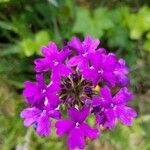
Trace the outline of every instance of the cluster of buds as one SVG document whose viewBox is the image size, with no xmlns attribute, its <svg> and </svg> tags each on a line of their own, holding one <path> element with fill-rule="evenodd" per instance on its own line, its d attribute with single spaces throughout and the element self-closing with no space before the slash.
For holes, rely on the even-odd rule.
<svg viewBox="0 0 150 150">
<path fill-rule="evenodd" d="M 127 103 L 132 100 L 133 94 L 128 90 L 127 86 L 129 82 L 127 75 L 129 71 L 123 59 L 118 59 L 114 53 L 107 53 L 104 48 L 99 47 L 100 41 L 97 39 L 93 39 L 87 35 L 82 43 L 77 37 L 73 37 L 60 51 L 54 42 L 51 42 L 46 46 L 41 49 L 43 57 L 35 60 L 36 82 L 27 81 L 23 84 L 25 88 L 23 94 L 29 107 L 24 109 L 21 113 L 21 116 L 24 120 L 24 125 L 34 127 L 38 135 L 45 136 L 49 136 L 51 133 L 51 122 L 54 121 L 57 135 L 62 136 L 67 135 L 67 143 L 70 150 L 79 149 L 84 149 L 87 139 L 94 139 L 100 136 L 100 126 L 112 130 L 116 125 L 117 118 L 122 123 L 128 126 L 130 126 L 134 117 L 136 117 L 136 113 L 132 108 L 127 106 Z M 92 127 L 88 124 L 87 119 L 91 115 L 95 115 L 95 120 L 94 127 Z M 94 88 L 96 87 L 100 87 L 99 91 Z"/>
</svg>

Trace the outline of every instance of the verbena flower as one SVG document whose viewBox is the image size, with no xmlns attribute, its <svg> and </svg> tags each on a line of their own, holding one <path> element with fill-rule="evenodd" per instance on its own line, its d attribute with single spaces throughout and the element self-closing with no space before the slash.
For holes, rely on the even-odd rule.
<svg viewBox="0 0 150 150">
<path fill-rule="evenodd" d="M 61 115 L 59 111 L 59 110 L 52 109 L 52 107 L 47 105 L 47 106 L 44 107 L 46 108 L 40 109 L 36 107 L 33 107 L 24 109 L 21 113 L 21 117 L 24 118 L 24 125 L 28 127 L 28 126 L 32 125 L 36 130 L 37 133 L 42 136 L 47 136 L 49 135 L 51 131 L 50 128 L 51 128 L 50 123 L 50 118 L 59 119 L 60 119 Z"/>
<path fill-rule="evenodd" d="M 131 108 L 126 106 L 127 102 L 132 99 L 132 93 L 128 91 L 129 90 L 125 87 L 120 89 L 120 91 L 118 92 L 112 97 L 110 89 L 106 86 L 102 88 L 100 92 L 100 96 L 98 96 L 94 97 L 92 103 L 93 109 L 94 115 L 95 113 L 97 123 L 102 125 L 103 127 L 112 129 L 113 128 L 115 127 L 116 123 L 116 118 L 117 118 L 124 124 L 128 126 L 132 124 L 132 119 L 136 116 L 136 112 Z"/>
<path fill-rule="evenodd" d="M 52 80 L 58 80 L 58 83 L 61 76 L 65 76 L 69 75 L 70 71 L 71 73 L 71 68 L 68 67 L 63 63 L 68 55 L 70 55 L 70 52 L 68 48 L 66 47 L 64 47 L 59 53 L 59 51 L 55 43 L 51 42 L 47 47 L 42 47 L 42 53 L 44 57 L 45 58 L 39 58 L 34 61 L 35 65 L 36 65 L 35 67 L 35 71 L 38 72 L 42 72 L 51 71 L 51 76 Z"/>
<path fill-rule="evenodd" d="M 50 122 L 55 121 L 56 133 L 59 136 L 67 135 L 67 143 L 70 150 L 73 150 L 77 148 L 84 149 L 87 139 L 92 139 L 97 138 L 100 133 L 99 126 L 103 126 L 104 128 L 113 129 L 116 125 L 116 119 L 120 120 L 120 122 L 128 126 L 133 124 L 132 123 L 133 118 L 136 117 L 136 113 L 132 108 L 127 106 L 128 102 L 132 100 L 133 94 L 128 90 L 127 86 L 129 82 L 128 74 L 129 70 L 122 58 L 118 59 L 114 53 L 109 53 L 107 54 L 104 48 L 99 47 L 100 41 L 97 39 L 93 39 L 87 35 L 82 43 L 77 37 L 73 37 L 60 51 L 54 42 L 50 42 L 47 46 L 42 47 L 42 51 L 43 57 L 35 60 L 36 82 L 26 81 L 24 84 L 25 88 L 23 94 L 30 108 L 26 108 L 21 112 L 21 116 L 24 120 L 24 126 L 33 126 L 38 134 L 44 136 L 50 135 L 52 126 Z M 95 123 L 94 128 L 88 123 L 88 118 L 91 114 L 95 114 Z M 96 86 L 100 86 L 100 92 L 94 89 Z"/>
<path fill-rule="evenodd" d="M 63 119 L 58 121 L 55 126 L 57 129 L 56 133 L 58 134 L 56 135 L 63 136 L 65 134 L 69 135 L 68 136 L 68 142 L 67 142 L 71 150 L 77 148 L 75 147 L 80 147 L 78 148 L 83 149 L 85 145 L 85 137 L 88 137 L 92 139 L 97 137 L 98 135 L 98 129 L 94 128 L 91 128 L 85 121 L 88 116 L 90 113 L 90 109 L 86 107 L 83 107 L 80 111 L 75 108 L 70 108 L 68 111 L 68 117 L 69 115 L 70 119 Z"/>
</svg>

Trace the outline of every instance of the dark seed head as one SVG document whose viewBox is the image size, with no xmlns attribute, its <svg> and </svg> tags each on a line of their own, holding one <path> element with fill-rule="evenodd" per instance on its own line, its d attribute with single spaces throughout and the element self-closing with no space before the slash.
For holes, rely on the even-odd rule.
<svg viewBox="0 0 150 150">
<path fill-rule="evenodd" d="M 82 106 L 85 102 L 86 98 L 87 99 L 91 100 L 93 95 L 94 95 L 93 89 L 92 82 L 89 81 L 84 79 L 83 78 L 80 72 L 76 71 L 73 73 L 68 77 L 63 77 L 61 81 L 61 86 L 62 90 L 60 91 L 59 95 L 63 103 L 68 104 L 71 106 L 78 105 Z"/>
</svg>

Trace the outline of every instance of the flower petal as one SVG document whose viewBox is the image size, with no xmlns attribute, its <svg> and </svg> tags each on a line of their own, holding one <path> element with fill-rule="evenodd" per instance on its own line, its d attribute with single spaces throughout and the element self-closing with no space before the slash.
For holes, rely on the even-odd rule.
<svg viewBox="0 0 150 150">
<path fill-rule="evenodd" d="M 74 128 L 69 134 L 67 143 L 68 143 L 70 150 L 75 150 L 76 148 L 83 149 L 84 149 L 85 143 L 84 135 L 83 131 L 79 128 Z"/>
<path fill-rule="evenodd" d="M 76 37 L 74 37 L 70 40 L 72 41 L 70 41 L 66 44 L 71 48 L 72 48 L 80 54 L 82 54 L 83 53 L 81 41 Z"/>
<path fill-rule="evenodd" d="M 114 87 L 115 85 L 116 80 L 114 79 L 116 79 L 114 74 L 112 72 L 108 72 L 104 71 L 102 75 L 103 80 L 109 84 L 110 86 Z"/>
<path fill-rule="evenodd" d="M 51 66 L 52 68 L 53 62 L 50 60 L 52 59 L 44 58 L 39 58 L 34 60 L 34 64 L 36 65 L 34 69 L 35 69 L 36 72 L 40 72 L 45 71 L 45 72 L 50 70 Z"/>
<path fill-rule="evenodd" d="M 72 109 L 71 107 L 68 111 L 68 115 L 70 116 L 71 120 L 75 121 L 73 122 L 78 122 L 82 123 L 87 117 L 89 115 L 90 111 L 88 107 L 84 107 L 80 110 L 76 110 L 78 109 L 72 107 Z"/>
<path fill-rule="evenodd" d="M 52 68 L 51 79 L 52 82 L 55 83 L 59 83 L 60 81 L 61 76 L 60 75 L 59 66 L 56 66 Z"/>
<path fill-rule="evenodd" d="M 88 52 L 95 52 L 96 49 L 100 43 L 99 39 L 92 39 L 91 36 L 87 35 L 86 37 L 85 35 L 85 38 L 82 45 L 83 45 L 83 48 Z"/>
<path fill-rule="evenodd" d="M 59 96 L 54 93 L 49 93 L 47 94 L 48 102 L 53 108 L 54 108 L 58 107 L 59 103 Z"/>
<path fill-rule="evenodd" d="M 62 47 L 64 48 L 59 52 L 59 55 L 60 59 L 58 59 L 62 62 L 69 56 L 73 53 L 72 52 L 67 46 Z"/>
<path fill-rule="evenodd" d="M 58 54 L 57 46 L 54 42 L 50 42 L 47 47 L 43 46 L 45 47 L 42 47 L 42 53 L 45 57 L 49 57 L 49 58 L 54 56 Z"/>
<path fill-rule="evenodd" d="M 109 101 L 113 100 L 112 99 L 111 92 L 108 86 L 103 86 L 105 87 L 101 88 L 100 92 L 100 96 L 104 97 L 103 98 L 108 100 Z"/>
<path fill-rule="evenodd" d="M 103 103 L 102 102 L 100 98 L 101 97 L 95 96 L 97 97 L 93 97 L 92 102 L 92 106 L 95 107 L 99 106 Z"/>
<path fill-rule="evenodd" d="M 44 74 L 42 73 L 40 74 L 36 74 L 36 80 L 38 84 L 38 85 L 42 90 L 42 88 L 46 88 L 46 85 L 44 79 Z"/>
<path fill-rule="evenodd" d="M 98 69 L 101 68 L 103 59 L 104 59 L 104 55 L 103 51 L 96 51 L 95 53 L 91 53 L 89 57 L 90 61 L 91 61 L 91 65 L 96 69 Z M 99 70 L 97 70 L 97 71 L 98 71 Z"/>
<path fill-rule="evenodd" d="M 36 130 L 39 135 L 44 136 L 49 136 L 50 132 L 50 121 L 48 115 L 45 113 L 41 114 L 41 115 L 38 120 L 37 123 L 37 129 Z"/>
<path fill-rule="evenodd" d="M 92 139 L 97 138 L 99 134 L 99 132 L 97 128 L 92 128 L 86 123 L 82 123 L 80 126 L 81 130 L 84 132 L 84 136 L 86 136 Z"/>
<path fill-rule="evenodd" d="M 116 116 L 114 111 L 112 110 L 114 109 L 107 109 L 106 116 L 106 120 L 103 126 L 106 128 L 113 129 L 115 127 L 116 123 Z"/>
<path fill-rule="evenodd" d="M 56 122 L 55 126 L 57 130 L 56 129 L 56 134 L 60 136 L 63 136 L 64 134 L 68 134 L 70 131 L 71 130 L 74 128 L 75 124 L 74 122 L 70 120 L 67 120 L 63 119 L 65 120 L 60 120 Z"/>
<path fill-rule="evenodd" d="M 69 76 L 69 75 L 72 71 L 72 69 L 67 66 L 63 64 L 60 64 L 59 67 L 59 69 L 61 76 Z"/>
<path fill-rule="evenodd" d="M 113 102 L 116 104 L 124 104 L 122 103 L 126 104 L 129 100 L 131 100 L 133 96 L 133 93 L 129 91 L 126 87 L 122 88 L 121 88 L 117 94 L 113 97 Z"/>
<path fill-rule="evenodd" d="M 109 53 L 107 56 L 106 54 L 102 62 L 102 67 L 104 70 L 111 71 L 115 70 L 115 68 L 118 62 L 117 61 L 116 55 L 113 53 Z"/>
<path fill-rule="evenodd" d="M 56 119 L 60 119 L 61 118 L 61 114 L 59 110 L 50 110 L 49 112 L 48 110 L 48 115 L 53 118 Z"/>
<path fill-rule="evenodd" d="M 41 110 L 37 109 L 39 108 L 33 107 L 31 108 L 27 108 L 22 111 L 20 115 L 22 119 L 23 117 L 24 121 L 24 125 L 26 126 L 29 126 L 36 121 L 37 121 L 38 117 L 40 116 Z"/>
<path fill-rule="evenodd" d="M 136 114 L 135 110 L 132 109 L 132 108 L 124 106 L 125 105 L 120 105 L 122 106 L 118 106 L 116 109 L 116 112 L 117 116 L 121 123 L 126 124 L 124 125 L 131 126 L 132 124 L 132 122 L 133 118 L 137 116 L 137 112 Z"/>
<path fill-rule="evenodd" d="M 82 56 L 78 55 L 80 56 L 75 56 L 70 59 L 67 63 L 67 65 L 73 67 L 73 66 L 77 66 L 78 64 L 82 62 Z"/>
</svg>

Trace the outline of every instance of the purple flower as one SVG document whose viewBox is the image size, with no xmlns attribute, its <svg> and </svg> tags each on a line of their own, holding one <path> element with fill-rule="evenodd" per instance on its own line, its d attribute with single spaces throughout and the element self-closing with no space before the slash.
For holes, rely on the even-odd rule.
<svg viewBox="0 0 150 150">
<path fill-rule="evenodd" d="M 111 129 L 115 127 L 115 122 L 117 117 L 120 121 L 120 122 L 128 126 L 130 126 L 132 123 L 133 118 L 136 117 L 136 112 L 131 108 L 126 106 L 127 102 L 132 99 L 132 93 L 128 91 L 127 87 L 121 88 L 119 92 L 115 94 L 116 95 L 112 97 L 110 89 L 106 86 L 105 87 L 101 89 L 100 93 L 100 97 L 97 97 L 99 96 L 93 98 L 93 111 L 96 117 L 97 123 L 102 125 L 106 128 L 110 128 Z"/>
<path fill-rule="evenodd" d="M 43 98 L 44 100 L 46 88 L 46 85 L 44 81 L 44 75 L 42 74 L 38 74 L 40 75 L 36 75 L 36 81 L 38 82 L 32 82 L 28 81 L 24 82 L 24 86 L 25 88 L 23 92 L 23 94 L 26 99 L 27 103 L 31 105 L 32 107 L 32 105 L 36 105 L 40 103 Z"/>
<path fill-rule="evenodd" d="M 25 119 L 24 120 L 24 125 L 28 127 L 29 126 L 33 125 L 36 130 L 37 133 L 42 136 L 49 136 L 51 132 L 50 127 L 51 129 L 50 124 L 50 118 L 52 118 L 59 119 L 60 117 L 60 112 L 58 110 L 54 110 L 49 107 L 42 110 L 38 108 L 34 107 L 30 107 L 32 108 L 27 108 L 22 111 L 21 114 L 21 118 Z"/>
<path fill-rule="evenodd" d="M 94 53 L 96 49 L 100 43 L 98 39 L 93 39 L 89 36 L 86 36 L 83 42 L 80 41 L 77 37 L 73 37 L 71 41 L 68 42 L 68 46 L 72 49 L 78 53 L 78 55 L 73 57 L 69 60 L 67 64 L 72 67 L 74 66 L 78 66 L 79 70 L 81 71 L 86 67 L 88 67 L 89 63 L 89 58 L 91 53 Z"/>
<path fill-rule="evenodd" d="M 93 84 L 96 85 L 100 82 L 98 81 L 104 81 L 110 85 L 114 87 L 115 85 L 115 76 L 113 72 L 115 71 L 115 67 L 117 64 L 117 59 L 115 55 L 116 54 L 110 53 L 107 55 L 102 50 L 101 52 L 100 50 L 90 55 L 90 59 L 91 65 L 89 69 L 85 69 L 85 71 L 83 73 L 84 77 L 93 81 Z"/>
<path fill-rule="evenodd" d="M 44 75 L 42 74 L 38 74 L 37 76 L 36 74 L 36 78 L 37 82 L 33 82 L 27 81 L 24 83 L 25 88 L 23 92 L 23 94 L 26 99 L 27 103 L 31 105 L 31 106 L 35 106 L 39 107 L 43 105 L 46 98 L 49 102 L 53 107 L 57 107 L 59 103 L 59 98 L 57 94 L 56 93 L 60 90 L 60 86 L 58 84 L 54 83 L 51 84 L 47 86 L 45 83 L 44 79 Z"/>
<path fill-rule="evenodd" d="M 38 134 L 42 136 L 46 136 L 50 135 L 52 126 L 51 125 L 52 118 L 58 120 L 55 125 L 57 135 L 60 136 L 67 135 L 67 142 L 70 150 L 80 149 L 84 149 L 86 143 L 86 139 L 93 139 L 99 136 L 98 125 L 102 125 L 103 127 L 111 129 L 115 127 L 117 118 L 120 122 L 128 126 L 132 124 L 133 117 L 136 117 L 136 112 L 131 108 L 127 106 L 128 102 L 132 99 L 133 95 L 125 86 L 129 83 L 128 75 L 128 69 L 123 59 L 118 59 L 114 53 L 108 53 L 107 55 L 105 48 L 98 48 L 100 41 L 97 39 L 93 39 L 87 35 L 82 43 L 77 37 L 74 37 L 59 51 L 55 43 L 51 42 L 42 48 L 43 58 L 39 58 L 35 60 L 35 69 L 36 73 L 41 73 L 36 75 L 36 82 L 27 81 L 23 84 L 25 88 L 23 94 L 30 107 L 25 109 L 21 112 L 21 118 L 24 118 L 24 126 L 33 126 Z M 92 128 L 85 120 L 94 112 L 96 119 L 96 128 Z M 99 85 L 103 85 L 99 93 L 94 87 Z M 69 119 L 61 118 L 61 112 L 64 116 L 68 115 Z M 118 89 L 118 93 L 114 93 L 114 89 Z M 48 73 L 51 76 L 47 77 Z"/>
<path fill-rule="evenodd" d="M 116 82 L 121 86 L 126 86 L 129 82 L 129 78 L 126 76 L 128 73 L 129 72 L 127 67 L 125 63 L 125 60 L 121 59 L 120 60 L 119 58 L 118 63 L 115 69 L 114 73 L 116 78 Z"/>
<path fill-rule="evenodd" d="M 43 72 L 52 71 L 51 76 L 53 82 L 59 82 L 61 76 L 68 76 L 70 74 L 71 70 L 68 66 L 64 65 L 64 62 L 67 57 L 68 56 L 69 56 L 71 52 L 70 51 L 67 47 L 65 47 L 59 52 L 55 43 L 51 42 L 51 44 L 50 42 L 46 48 L 45 45 L 42 49 L 42 53 L 44 56 L 44 58 L 39 58 L 34 61 L 35 65 L 36 65 L 35 67 L 35 71 L 38 72 Z"/>
<path fill-rule="evenodd" d="M 98 135 L 98 129 L 94 128 L 91 128 L 85 121 L 85 120 L 88 116 L 90 113 L 90 112 L 89 108 L 85 107 L 83 107 L 80 111 L 75 108 L 71 108 L 68 110 L 68 114 L 70 118 L 70 120 L 65 119 L 61 120 L 58 121 L 55 126 L 57 129 L 56 133 L 58 134 L 56 135 L 63 136 L 65 134 L 69 135 L 68 136 L 68 143 L 70 150 L 73 150 L 78 147 L 78 148 L 83 149 L 85 145 L 85 137 L 91 138 L 92 139 L 97 137 Z"/>
</svg>

